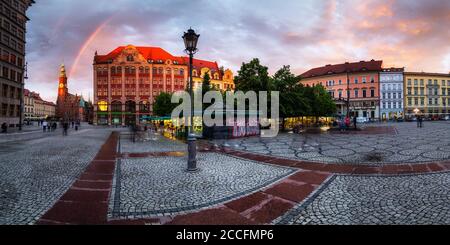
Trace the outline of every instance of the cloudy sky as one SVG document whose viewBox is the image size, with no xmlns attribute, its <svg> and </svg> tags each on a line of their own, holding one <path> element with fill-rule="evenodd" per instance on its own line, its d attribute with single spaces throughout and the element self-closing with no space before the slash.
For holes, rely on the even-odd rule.
<svg viewBox="0 0 450 245">
<path fill-rule="evenodd" d="M 295 0 L 289 1 L 267 0 L 81 0 L 38 0 L 27 12 L 31 20 L 28 24 L 27 43 L 27 58 L 29 66 L 29 79 L 25 87 L 40 93 L 47 100 L 56 101 L 58 66 L 64 61 L 69 73 L 69 90 L 74 93 L 92 96 L 92 60 L 96 50 L 101 54 L 106 54 L 118 46 L 130 44 L 138 46 L 160 46 L 174 55 L 183 55 L 184 46 L 181 37 L 184 31 L 191 27 L 201 34 L 197 58 L 216 60 L 219 64 L 237 71 L 242 63 L 257 57 L 274 72 L 283 65 L 290 65 L 294 72 L 299 74 L 313 67 L 349 61 L 383 59 L 385 66 L 405 66 L 408 71 L 450 72 L 450 1 L 446 0 Z"/>
</svg>

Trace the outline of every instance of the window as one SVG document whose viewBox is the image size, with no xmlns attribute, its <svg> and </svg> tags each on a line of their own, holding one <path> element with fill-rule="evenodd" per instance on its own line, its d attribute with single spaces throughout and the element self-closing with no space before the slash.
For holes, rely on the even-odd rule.
<svg viewBox="0 0 450 245">
<path fill-rule="evenodd" d="M 423 97 L 424 93 L 424 89 L 422 86 L 420 89 L 420 95 L 422 95 Z"/>
<path fill-rule="evenodd" d="M 365 90 L 363 90 L 363 98 L 366 98 L 367 96 L 367 91 Z"/>
<path fill-rule="evenodd" d="M 412 89 L 411 88 L 407 88 L 407 94 L 410 95 L 412 94 Z"/>
<path fill-rule="evenodd" d="M 375 97 L 375 90 L 373 89 L 371 89 L 371 97 Z"/>
<path fill-rule="evenodd" d="M 1 115 L 5 117 L 6 115 L 7 117 L 7 113 L 8 105 L 7 104 L 2 103 L 1 111 Z"/>
<path fill-rule="evenodd" d="M 133 55 L 128 55 L 127 58 L 128 63 L 129 62 L 133 62 L 134 60 L 134 59 Z"/>
<path fill-rule="evenodd" d="M 9 108 L 9 115 L 10 117 L 14 117 L 14 113 L 15 115 L 14 110 L 15 106 L 14 105 L 10 105 Z"/>
<path fill-rule="evenodd" d="M 3 67 L 2 69 L 2 71 L 3 69 L 2 74 L 4 78 L 8 78 L 9 76 L 9 69 L 7 67 Z"/>
<path fill-rule="evenodd" d="M 357 90 L 354 91 L 355 97 L 356 98 L 360 97 L 359 96 L 359 91 Z"/>
<path fill-rule="evenodd" d="M 421 105 L 424 106 L 425 104 L 425 98 L 421 98 Z"/>
<path fill-rule="evenodd" d="M 374 83 L 375 81 L 375 79 L 372 75 L 371 79 L 371 83 Z"/>
<path fill-rule="evenodd" d="M 407 85 L 413 85 L 411 83 L 411 79 L 408 79 L 407 81 Z"/>
<path fill-rule="evenodd" d="M 412 98 L 408 98 L 408 105 L 412 105 Z"/>
<path fill-rule="evenodd" d="M 416 98 L 414 99 L 415 103 L 416 107 L 419 103 L 419 99 L 417 98 Z"/>
<path fill-rule="evenodd" d="M 429 98 L 428 104 L 431 105 L 433 105 L 433 101 L 432 98 Z"/>
<path fill-rule="evenodd" d="M 342 85 L 342 80 L 339 80 L 338 84 L 339 82 L 339 85 Z M 450 84 L 450 80 L 449 83 Z M 450 86 L 450 85 L 449 85 L 449 86 Z"/>
<path fill-rule="evenodd" d="M 414 89 L 414 95 L 418 95 L 418 88 L 416 86 Z"/>
<path fill-rule="evenodd" d="M 423 86 L 424 84 L 424 79 L 420 79 L 420 85 Z"/>
<path fill-rule="evenodd" d="M 355 77 L 354 79 L 354 83 L 357 84 L 358 84 L 358 78 Z"/>
<path fill-rule="evenodd" d="M 418 86 L 418 79 L 414 79 L 414 85 L 417 86 Z"/>
<path fill-rule="evenodd" d="M 362 79 L 362 83 L 366 83 L 366 77 L 363 77 Z"/>
</svg>

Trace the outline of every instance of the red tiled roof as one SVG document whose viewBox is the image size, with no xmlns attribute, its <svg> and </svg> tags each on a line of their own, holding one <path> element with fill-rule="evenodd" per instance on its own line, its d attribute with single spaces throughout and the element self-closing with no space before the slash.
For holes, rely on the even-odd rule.
<svg viewBox="0 0 450 245">
<path fill-rule="evenodd" d="M 176 61 L 180 64 L 185 64 L 186 66 L 189 62 L 189 57 L 178 56 L 174 56 L 169 53 L 163 49 L 159 47 L 136 47 L 140 54 L 147 60 L 154 60 L 152 61 L 162 60 L 163 62 L 167 60 Z M 96 63 L 106 63 L 115 58 L 127 47 L 125 46 L 121 46 L 106 55 L 96 55 L 94 59 Z M 215 71 L 219 71 L 219 67 L 217 62 L 205 61 L 207 60 L 194 59 L 193 62 L 194 68 L 199 69 L 206 67 L 210 69 Z"/>
<path fill-rule="evenodd" d="M 345 73 L 346 71 L 353 72 L 377 71 L 382 71 L 382 61 L 370 60 L 372 61 L 363 61 L 352 63 L 348 63 L 333 65 L 327 65 L 323 67 L 314 68 L 306 72 L 301 75 L 302 78 L 308 78 L 327 75 Z"/>
<path fill-rule="evenodd" d="M 215 72 L 220 70 L 219 69 L 217 62 L 213 62 L 204 60 L 197 59 L 193 59 L 193 67 L 196 69 L 200 69 L 206 67 Z M 188 64 L 189 62 L 189 58 L 187 57 L 183 57 L 185 63 Z"/>
<path fill-rule="evenodd" d="M 136 47 L 136 48 L 142 55 L 145 59 L 150 60 L 164 60 L 162 61 L 169 60 L 169 59 L 173 61 L 183 62 L 183 59 L 181 57 L 177 57 L 172 55 L 166 51 L 161 48 L 157 47 Z M 117 57 L 126 47 L 127 46 L 120 46 L 108 54 L 106 55 L 99 55 L 95 56 L 95 62 L 100 63 L 108 62 L 108 61 Z"/>
</svg>

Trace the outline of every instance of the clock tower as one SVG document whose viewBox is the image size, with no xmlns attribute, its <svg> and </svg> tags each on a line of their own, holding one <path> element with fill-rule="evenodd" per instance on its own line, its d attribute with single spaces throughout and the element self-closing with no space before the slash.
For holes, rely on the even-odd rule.
<svg viewBox="0 0 450 245">
<path fill-rule="evenodd" d="M 58 97 L 64 98 L 67 94 L 68 93 L 67 82 L 67 77 L 65 67 L 63 63 L 60 68 L 59 82 L 58 89 Z"/>
<path fill-rule="evenodd" d="M 69 113 L 68 108 L 70 100 L 70 95 L 68 92 L 67 80 L 66 70 L 64 65 L 63 63 L 60 67 L 59 79 L 58 88 L 57 107 L 56 108 L 56 116 L 62 119 L 66 119 L 71 116 L 70 111 Z"/>
</svg>

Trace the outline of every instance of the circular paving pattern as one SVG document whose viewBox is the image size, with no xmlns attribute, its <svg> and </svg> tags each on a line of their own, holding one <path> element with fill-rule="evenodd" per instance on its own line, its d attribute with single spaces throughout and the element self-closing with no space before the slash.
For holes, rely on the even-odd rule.
<svg viewBox="0 0 450 245">
<path fill-rule="evenodd" d="M 333 177 L 314 194 L 308 199 L 278 219 L 273 223 L 284 224 L 301 224 L 305 225 L 324 224 L 330 225 L 385 224 L 401 224 L 405 225 L 412 224 L 416 225 L 425 224 L 450 224 L 450 172 L 418 175 L 398 176 L 360 176 L 340 175 Z"/>
<path fill-rule="evenodd" d="M 258 137 L 224 140 L 217 140 L 212 142 L 219 145 L 229 146 L 237 150 L 292 159 L 328 163 L 376 165 L 385 164 L 398 164 L 432 162 L 446 160 L 450 160 L 450 122 L 426 122 L 424 128 L 417 128 L 416 123 L 406 123 L 374 124 L 370 124 L 370 127 L 395 127 L 396 134 L 378 134 L 374 135 L 360 133 L 358 134 L 294 134 L 282 133 L 273 138 L 256 138 Z"/>
</svg>

